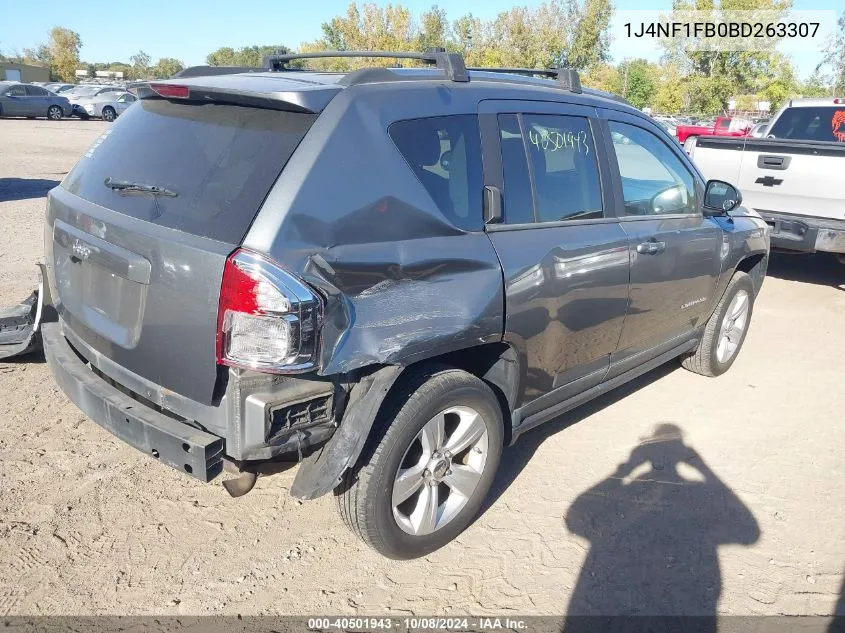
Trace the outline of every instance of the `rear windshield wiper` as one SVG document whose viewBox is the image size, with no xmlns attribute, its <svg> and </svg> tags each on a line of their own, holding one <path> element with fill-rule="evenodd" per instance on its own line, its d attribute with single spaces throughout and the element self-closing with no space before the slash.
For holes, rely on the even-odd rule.
<svg viewBox="0 0 845 633">
<path fill-rule="evenodd" d="M 122 193 L 136 193 L 151 194 L 155 196 L 160 196 L 175 197 L 179 194 L 171 190 L 158 186 L 113 179 L 114 178 L 105 178 L 104 185 L 114 191 Z"/>
</svg>

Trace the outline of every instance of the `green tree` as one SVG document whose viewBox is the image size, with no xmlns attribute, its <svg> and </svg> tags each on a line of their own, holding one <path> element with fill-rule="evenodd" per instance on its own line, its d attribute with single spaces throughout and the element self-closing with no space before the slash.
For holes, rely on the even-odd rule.
<svg viewBox="0 0 845 633">
<path fill-rule="evenodd" d="M 657 87 L 652 104 L 655 111 L 660 113 L 669 114 L 675 114 L 679 113 L 686 108 L 687 100 L 685 97 L 685 90 L 684 81 L 677 66 L 670 63 L 662 66 L 662 72 L 657 82 Z"/>
<path fill-rule="evenodd" d="M 399 5 L 350 4 L 344 14 L 335 17 L 322 25 L 323 38 L 302 44 L 302 51 L 328 50 L 382 50 L 411 51 L 437 46 L 462 53 L 469 66 L 516 66 L 534 68 L 555 67 L 567 63 L 583 70 L 608 59 L 608 30 L 611 11 L 610 0 L 548 0 L 534 7 L 519 6 L 499 13 L 493 20 L 483 21 L 469 13 L 449 24 L 445 11 L 435 5 L 415 21 L 406 7 Z M 309 65 L 316 68 L 341 70 L 376 64 L 393 65 L 395 60 L 330 59 L 310 61 Z"/>
<path fill-rule="evenodd" d="M 619 93 L 638 109 L 651 105 L 656 91 L 656 71 L 644 58 L 621 62 L 618 70 L 620 85 Z"/>
<path fill-rule="evenodd" d="M 151 69 L 152 75 L 158 79 L 165 79 L 171 77 L 184 68 L 184 64 L 180 60 L 173 58 L 160 58 L 156 64 Z"/>
<path fill-rule="evenodd" d="M 608 31 L 613 8 L 609 0 L 585 0 L 583 7 L 578 7 L 574 12 L 578 15 L 574 28 L 574 36 L 568 55 L 569 66 L 580 69 L 587 69 L 596 63 L 605 62 L 609 59 L 609 35 Z"/>
<path fill-rule="evenodd" d="M 289 48 L 283 45 L 263 45 L 261 46 L 253 46 L 243 47 L 237 50 L 230 47 L 222 47 L 207 55 L 206 60 L 207 64 L 213 66 L 235 66 L 255 68 L 263 67 L 264 57 L 276 54 L 286 54 L 292 52 Z"/>
<path fill-rule="evenodd" d="M 416 43 L 415 47 L 419 50 L 423 51 L 429 48 L 436 47 L 448 48 L 452 44 L 451 39 L 450 27 L 445 10 L 444 10 L 435 5 L 431 9 L 421 14 L 419 31 L 416 37 Z"/>
<path fill-rule="evenodd" d="M 82 44 L 79 34 L 69 29 L 55 26 L 50 32 L 49 43 L 51 71 L 60 80 L 69 82 L 75 80 L 75 73 L 80 65 L 79 55 Z"/>
<path fill-rule="evenodd" d="M 130 56 L 129 60 L 131 65 L 131 79 L 145 79 L 149 77 L 150 73 L 150 65 L 151 59 L 149 55 L 142 50 L 139 50 L 135 55 Z"/>
<path fill-rule="evenodd" d="M 618 68 L 606 63 L 595 63 L 588 70 L 581 75 L 581 81 L 584 86 L 617 94 L 620 92 L 620 74 Z"/>
</svg>

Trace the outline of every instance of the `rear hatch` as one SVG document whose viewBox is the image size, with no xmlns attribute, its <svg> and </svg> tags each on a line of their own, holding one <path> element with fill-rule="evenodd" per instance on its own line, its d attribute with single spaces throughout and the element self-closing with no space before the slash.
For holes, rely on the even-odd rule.
<svg viewBox="0 0 845 633">
<path fill-rule="evenodd" d="M 55 302 L 72 343 L 78 339 L 126 369 L 166 389 L 206 404 L 212 403 L 217 373 L 215 347 L 219 293 L 225 259 L 241 242 L 281 170 L 316 118 L 316 114 L 251 107 L 211 101 L 206 93 L 203 102 L 145 98 L 133 105 L 96 142 L 48 199 L 46 253 Z"/>
</svg>

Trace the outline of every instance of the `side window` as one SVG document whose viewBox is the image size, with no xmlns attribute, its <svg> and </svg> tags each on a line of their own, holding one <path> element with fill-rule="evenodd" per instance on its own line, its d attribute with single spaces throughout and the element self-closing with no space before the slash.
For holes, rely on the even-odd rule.
<svg viewBox="0 0 845 633">
<path fill-rule="evenodd" d="M 698 213 L 696 200 L 694 176 L 665 143 L 652 133 L 636 126 L 610 121 L 609 125 L 614 141 L 614 148 L 622 181 L 625 211 L 627 215 L 638 215 Z"/>
<path fill-rule="evenodd" d="M 588 120 L 583 117 L 559 115 L 539 115 L 527 114 L 522 117 L 523 136 L 533 176 L 538 223 L 580 218 L 603 218 L 600 181 L 594 141 Z"/>
<path fill-rule="evenodd" d="M 724 130 L 728 130 L 730 126 L 730 120 L 728 119 L 722 119 L 718 122 L 717 127 L 717 129 Z"/>
<path fill-rule="evenodd" d="M 477 115 L 454 115 L 410 120 L 393 123 L 389 128 L 388 133 L 410 167 L 447 219 L 459 228 L 466 230 L 480 230 L 482 226 L 482 192 L 483 184 L 480 138 Z"/>
<path fill-rule="evenodd" d="M 504 185 L 503 190 L 504 221 L 509 224 L 534 223 L 534 207 L 531 181 L 528 168 L 526 149 L 522 136 L 519 120 L 517 114 L 503 114 L 498 116 Z"/>
<path fill-rule="evenodd" d="M 7 96 L 22 97 L 27 96 L 26 90 L 23 85 L 14 85 L 7 90 L 6 94 Z"/>
</svg>

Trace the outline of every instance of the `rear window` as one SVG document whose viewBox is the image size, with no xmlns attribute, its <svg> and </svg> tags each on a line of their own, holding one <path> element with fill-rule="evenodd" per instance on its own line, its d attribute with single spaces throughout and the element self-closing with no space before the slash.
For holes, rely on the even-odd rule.
<svg viewBox="0 0 845 633">
<path fill-rule="evenodd" d="M 195 105 L 153 99 L 140 101 L 126 112 L 97 140 L 61 185 L 84 199 L 124 214 L 163 226 L 230 243 L 240 243 L 265 197 L 300 141 L 316 119 L 316 115 L 284 112 L 221 104 Z M 176 196 L 117 192 L 104 183 L 108 180 L 152 186 L 174 192 Z"/>
<path fill-rule="evenodd" d="M 777 119 L 767 134 L 777 138 L 829 142 L 845 142 L 845 105 L 835 106 L 803 107 L 789 108 Z"/>
<path fill-rule="evenodd" d="M 389 127 L 389 135 L 415 174 L 446 218 L 456 226 L 467 231 L 482 229 L 482 168 L 480 138 L 477 117 L 473 115 L 454 115 L 396 122 Z"/>
</svg>

